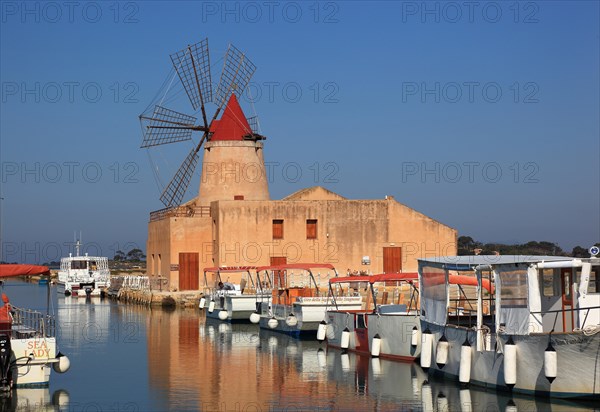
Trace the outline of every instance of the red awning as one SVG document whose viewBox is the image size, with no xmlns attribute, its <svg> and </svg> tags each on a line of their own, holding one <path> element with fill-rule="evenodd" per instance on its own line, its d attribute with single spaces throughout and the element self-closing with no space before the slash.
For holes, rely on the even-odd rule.
<svg viewBox="0 0 600 412">
<path fill-rule="evenodd" d="M 49 275 L 51 270 L 46 266 L 35 265 L 17 264 L 0 264 L 0 278 L 4 277 L 27 276 L 36 275 L 40 275 L 44 274 Z"/>
</svg>

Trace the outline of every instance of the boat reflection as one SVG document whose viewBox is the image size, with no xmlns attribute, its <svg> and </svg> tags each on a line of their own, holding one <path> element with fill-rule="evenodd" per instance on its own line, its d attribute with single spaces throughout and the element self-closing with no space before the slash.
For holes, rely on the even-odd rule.
<svg viewBox="0 0 600 412">
<path fill-rule="evenodd" d="M 17 411 L 56 411 L 69 409 L 69 394 L 63 390 L 56 390 L 51 397 L 49 388 L 19 388 L 10 392 L 0 394 L 0 410 L 8 412 Z"/>
</svg>

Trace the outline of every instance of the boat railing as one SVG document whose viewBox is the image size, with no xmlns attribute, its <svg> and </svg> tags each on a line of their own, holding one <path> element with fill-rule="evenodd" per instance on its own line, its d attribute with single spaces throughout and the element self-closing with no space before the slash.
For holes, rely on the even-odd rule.
<svg viewBox="0 0 600 412">
<path fill-rule="evenodd" d="M 51 336 L 55 336 L 56 328 L 56 321 L 53 316 L 29 309 L 18 308 L 13 306 L 11 312 L 13 321 L 12 326 L 13 331 L 17 333 L 19 337 L 28 336 L 42 336 L 46 337 Z"/>
<path fill-rule="evenodd" d="M 552 329 L 552 331 L 555 331 L 559 315 L 561 315 L 567 312 L 577 312 L 580 318 L 581 318 L 580 312 L 584 312 L 583 321 L 578 328 L 582 330 L 587 327 L 586 323 L 591 310 L 600 310 L 600 306 L 593 306 L 591 307 L 567 308 L 554 310 L 538 311 L 534 312 L 530 310 L 530 314 L 534 315 L 538 315 L 555 314 Z M 595 326 L 594 324 L 589 326 Z M 575 325 L 572 326 L 575 328 Z"/>
</svg>

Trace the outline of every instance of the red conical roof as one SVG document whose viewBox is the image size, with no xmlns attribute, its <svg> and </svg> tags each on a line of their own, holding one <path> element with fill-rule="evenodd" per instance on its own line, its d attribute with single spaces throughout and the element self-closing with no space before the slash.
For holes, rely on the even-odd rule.
<svg viewBox="0 0 600 412">
<path fill-rule="evenodd" d="M 238 140 L 242 141 L 244 136 L 251 133 L 251 129 L 235 95 L 236 94 L 232 94 L 225 108 L 220 120 L 213 121 L 211 128 L 212 135 L 210 141 Z"/>
</svg>

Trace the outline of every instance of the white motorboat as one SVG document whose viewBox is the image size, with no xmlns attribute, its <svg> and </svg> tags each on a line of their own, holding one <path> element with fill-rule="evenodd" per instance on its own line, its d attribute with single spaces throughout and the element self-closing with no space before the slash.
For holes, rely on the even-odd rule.
<svg viewBox="0 0 600 412">
<path fill-rule="evenodd" d="M 199 304 L 200 309 L 206 309 L 206 317 L 225 321 L 244 322 L 250 321 L 250 316 L 258 310 L 256 304 L 258 300 L 270 302 L 270 290 L 264 290 L 260 284 L 251 274 L 257 268 L 253 266 L 242 266 L 238 267 L 214 267 L 204 269 L 204 295 Z"/>
<path fill-rule="evenodd" d="M 419 259 L 419 280 L 421 300 L 421 366 L 434 374 L 440 373 L 458 380 L 462 383 L 509 390 L 514 392 L 556 397 L 600 399 L 600 258 L 583 259 L 555 256 L 459 256 Z M 449 286 L 450 277 L 459 275 L 471 277 L 473 286 L 463 286 L 457 289 Z"/>
<path fill-rule="evenodd" d="M 80 241 L 75 244 L 76 255 L 74 256 L 70 253 L 68 257 L 62 258 L 57 282 L 57 292 L 62 294 L 82 297 L 99 296 L 104 296 L 110 285 L 110 273 L 107 257 L 101 257 L 89 256 L 86 252 L 84 256 L 80 256 Z"/>
<path fill-rule="evenodd" d="M 59 373 L 66 372 L 71 364 L 67 357 L 57 351 L 56 334 L 56 322 L 53 316 L 29 309 L 15 307 L 11 305 L 7 296 L 3 292 L 2 297 L 4 304 L 0 309 L 0 391 L 6 392 L 15 387 L 43 387 L 49 385 L 50 374 L 52 369 Z M 0 279 L 18 276 L 49 275 L 50 271 L 44 266 L 7 264 L 0 264 Z M 48 288 L 48 301 L 50 291 Z"/>
<path fill-rule="evenodd" d="M 367 276 L 355 276 L 330 279 L 330 296 L 333 296 L 333 305 L 327 312 L 325 334 L 321 333 L 321 338 L 327 337 L 327 345 L 333 347 L 365 354 L 398 360 L 413 360 L 420 355 L 420 340 L 415 338 L 420 334 L 420 322 L 418 310 L 418 289 L 416 285 L 417 273 L 396 273 Z M 337 303 L 350 296 L 360 296 L 364 303 L 360 310 L 342 310 Z"/>
<path fill-rule="evenodd" d="M 290 334 L 296 337 L 311 333 L 316 333 L 320 323 L 324 321 L 327 307 L 333 304 L 332 299 L 325 292 L 330 278 L 338 276 L 334 266 L 330 264 L 308 263 L 297 263 L 262 267 L 257 268 L 258 274 L 263 273 L 265 279 L 270 281 L 272 292 L 272 304 L 268 305 L 264 303 L 260 304 L 260 317 L 259 322 L 261 328 Z M 361 310 L 361 297 L 357 296 L 338 302 L 338 306 L 348 310 Z M 313 270 L 324 269 L 328 271 L 324 274 L 319 273 L 315 276 Z"/>
</svg>

